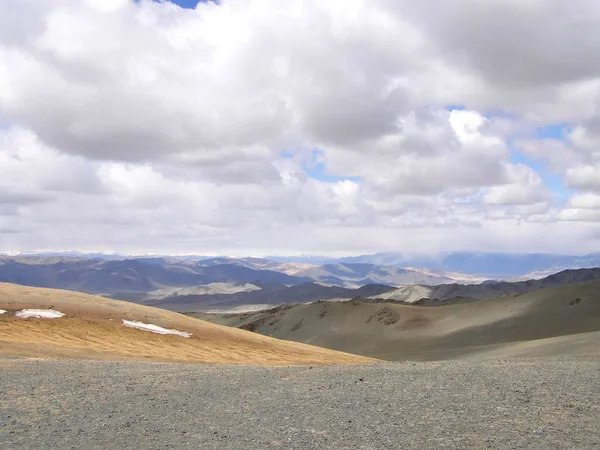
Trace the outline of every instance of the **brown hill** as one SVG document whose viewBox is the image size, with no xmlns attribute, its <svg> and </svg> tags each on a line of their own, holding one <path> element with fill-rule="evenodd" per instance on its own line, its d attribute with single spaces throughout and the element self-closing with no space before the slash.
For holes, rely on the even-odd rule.
<svg viewBox="0 0 600 450">
<path fill-rule="evenodd" d="M 0 315 L 0 354 L 45 357 L 147 360 L 154 361 L 273 365 L 320 364 L 350 364 L 372 362 L 371 359 L 292 342 L 287 342 L 236 329 L 213 324 L 172 312 L 75 292 L 31 287 L 0 283 L 0 310 L 6 311 Z M 139 322 L 191 334 L 188 338 L 179 335 L 163 335 L 125 326 L 123 320 Z M 65 315 L 59 318 L 18 318 L 17 313 L 25 309 L 55 310 Z"/>
<path fill-rule="evenodd" d="M 195 315 L 215 322 L 247 329 L 266 335 L 389 360 L 432 360 L 465 357 L 506 356 L 600 352 L 600 279 L 589 282 L 544 289 L 521 295 L 506 295 L 494 299 L 439 306 L 417 306 L 394 303 L 380 303 L 372 301 L 320 302 L 302 305 L 288 305 L 253 313 L 226 315 Z"/>
</svg>

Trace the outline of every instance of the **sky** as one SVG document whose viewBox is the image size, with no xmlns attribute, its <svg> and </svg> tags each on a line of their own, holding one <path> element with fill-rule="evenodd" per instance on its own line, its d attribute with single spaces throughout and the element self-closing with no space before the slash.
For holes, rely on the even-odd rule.
<svg viewBox="0 0 600 450">
<path fill-rule="evenodd" d="M 452 251 L 544 252 L 573 254 L 600 251 L 600 58 L 600 4 L 593 0 L 423 0 L 223 0 L 219 2 L 129 0 L 6 0 L 0 3 L 0 252 L 47 250 L 102 251 L 124 253 L 267 255 L 319 254 L 336 256 L 387 251 L 428 254 Z"/>
</svg>

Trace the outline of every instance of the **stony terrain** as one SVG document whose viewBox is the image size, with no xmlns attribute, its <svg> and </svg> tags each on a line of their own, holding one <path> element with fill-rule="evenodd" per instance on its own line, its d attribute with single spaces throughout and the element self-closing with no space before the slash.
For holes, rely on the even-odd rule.
<svg viewBox="0 0 600 450">
<path fill-rule="evenodd" d="M 600 449 L 600 361 L 590 358 L 566 358 L 500 360 L 475 363 L 466 361 L 386 363 L 359 366 L 279 367 L 234 366 L 50 360 L 0 359 L 0 448 L 70 448 L 83 449 L 127 448 L 310 449 L 314 448 L 357 449 L 405 448 L 410 449 L 438 448 L 457 449 Z"/>
</svg>

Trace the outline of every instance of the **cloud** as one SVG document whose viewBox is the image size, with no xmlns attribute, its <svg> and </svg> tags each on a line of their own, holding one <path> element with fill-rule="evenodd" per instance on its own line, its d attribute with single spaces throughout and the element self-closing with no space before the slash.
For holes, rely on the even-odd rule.
<svg viewBox="0 0 600 450">
<path fill-rule="evenodd" d="M 0 179 L 0 229 L 15 230 L 1 245 L 7 249 L 44 247 L 189 253 L 357 252 L 394 249 L 428 251 L 469 248 L 559 249 L 558 239 L 571 227 L 572 248 L 585 248 L 587 234 L 598 222 L 594 194 L 599 192 L 600 88 L 599 41 L 595 37 L 600 8 L 592 1 L 577 0 L 566 6 L 560 1 L 512 0 L 425 2 L 394 1 L 234 0 L 201 3 L 194 9 L 182 9 L 169 2 L 114 0 L 9 0 L 0 5 Z M 575 191 L 571 200 L 550 195 L 542 165 Z M 562 139 L 538 139 L 536 129 L 565 122 L 566 133 Z M 324 178 L 306 168 L 316 151 Z M 535 162 L 529 165 L 515 163 L 515 152 Z"/>
<path fill-rule="evenodd" d="M 600 42 L 595 38 L 600 17 L 600 7 L 592 1 L 577 0 L 567 4 L 559 1 L 515 0 L 493 0 L 485 2 L 474 0 L 452 0 L 439 4 L 429 0 L 412 6 L 415 15 L 428 30 L 435 43 L 458 58 L 463 58 L 465 62 L 491 82 L 512 87 L 535 87 L 581 80 L 600 75 L 600 65 L 593 56 L 600 50 Z M 435 14 L 427 13 L 434 4 L 437 8 Z"/>
<path fill-rule="evenodd" d="M 509 183 L 501 186 L 493 186 L 489 188 L 483 198 L 484 203 L 490 205 L 530 205 L 545 202 L 549 200 L 550 196 L 538 173 L 527 166 L 519 164 L 520 165 L 508 165 L 506 168 L 508 173 Z"/>
<path fill-rule="evenodd" d="M 569 201 L 569 206 L 573 208 L 596 209 L 600 209 L 600 195 L 592 193 L 583 193 L 572 196 Z"/>
<path fill-rule="evenodd" d="M 600 163 L 593 165 L 583 165 L 568 169 L 566 176 L 566 181 L 568 186 L 582 189 L 596 191 L 600 192 Z"/>
</svg>

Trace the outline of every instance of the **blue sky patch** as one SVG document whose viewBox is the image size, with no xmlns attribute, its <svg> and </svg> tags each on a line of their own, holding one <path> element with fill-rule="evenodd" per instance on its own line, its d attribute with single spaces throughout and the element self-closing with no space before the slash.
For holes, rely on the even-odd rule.
<svg viewBox="0 0 600 450">
<path fill-rule="evenodd" d="M 513 150 L 510 156 L 510 163 L 526 165 L 538 173 L 547 189 L 558 202 L 564 201 L 575 192 L 574 191 L 566 187 L 562 178 L 560 175 L 554 172 L 541 160 L 531 158 L 517 151 Z"/>
<path fill-rule="evenodd" d="M 161 2 L 168 1 L 186 9 L 195 9 L 198 3 L 207 2 L 211 1 L 215 3 L 220 3 L 220 1 L 218 0 L 152 0 L 156 2 Z M 140 1 L 138 0 L 132 0 L 137 3 Z"/>
<path fill-rule="evenodd" d="M 181 7 L 184 8 L 194 9 L 197 5 L 199 2 L 199 0 L 170 0 L 171 2 L 176 4 Z"/>
<path fill-rule="evenodd" d="M 560 123 L 558 124 L 553 124 L 547 125 L 543 127 L 538 128 L 535 138 L 539 139 L 549 139 L 564 140 L 566 139 L 566 135 L 571 129 L 570 125 L 566 123 Z"/>
<path fill-rule="evenodd" d="M 309 157 L 303 161 L 301 165 L 302 171 L 312 179 L 323 182 L 332 183 L 348 180 L 357 183 L 361 181 L 360 177 L 354 176 L 339 176 L 328 173 L 325 160 L 325 154 L 323 150 L 318 149 L 314 149 Z M 294 158 L 295 154 L 292 152 L 287 151 L 281 153 L 280 156 L 287 159 Z"/>
</svg>

